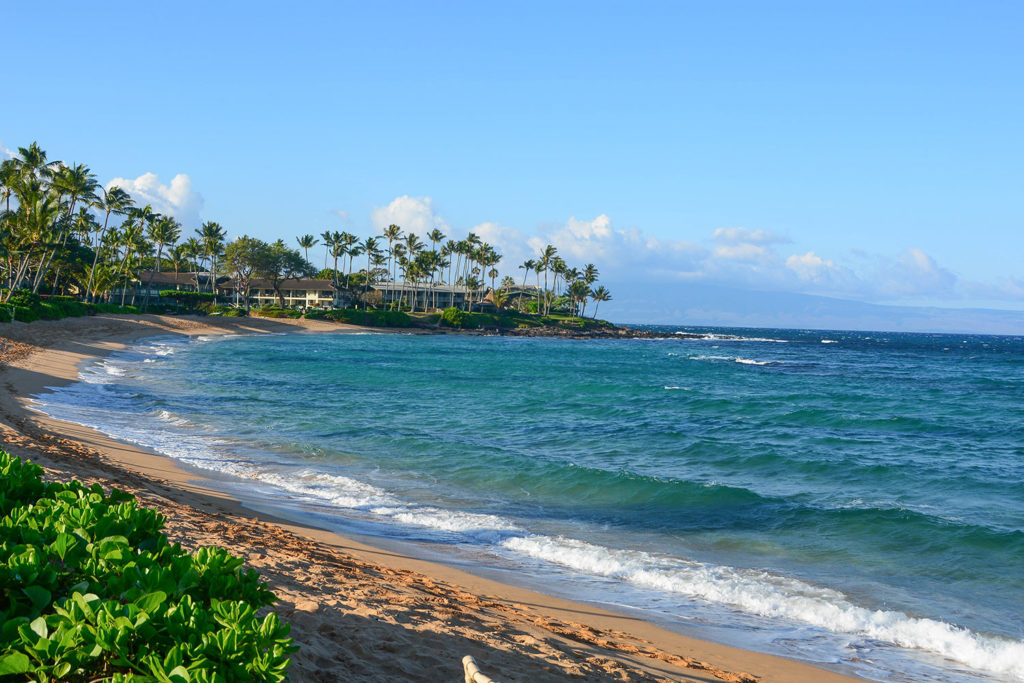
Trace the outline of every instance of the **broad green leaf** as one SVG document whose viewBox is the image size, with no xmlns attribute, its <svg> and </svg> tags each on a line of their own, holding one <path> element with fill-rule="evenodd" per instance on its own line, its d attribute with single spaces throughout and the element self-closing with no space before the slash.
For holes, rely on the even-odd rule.
<svg viewBox="0 0 1024 683">
<path fill-rule="evenodd" d="M 191 678 L 187 669 L 184 666 L 178 665 L 167 674 L 176 683 L 190 683 Z"/>
<path fill-rule="evenodd" d="M 167 594 L 162 591 L 155 591 L 142 596 L 135 601 L 135 603 L 139 608 L 148 613 L 152 614 L 154 610 L 166 600 Z"/>
<path fill-rule="evenodd" d="M 40 586 L 28 586 L 22 590 L 29 598 L 33 604 L 38 610 L 42 610 L 50 604 L 52 597 L 50 591 Z"/>
<path fill-rule="evenodd" d="M 31 668 L 31 662 L 27 656 L 19 652 L 16 652 L 0 657 L 0 675 L 7 675 L 18 674 L 28 672 Z"/>
<path fill-rule="evenodd" d="M 32 631 L 41 638 L 47 638 L 49 632 L 44 617 L 38 617 L 29 624 Z"/>
</svg>

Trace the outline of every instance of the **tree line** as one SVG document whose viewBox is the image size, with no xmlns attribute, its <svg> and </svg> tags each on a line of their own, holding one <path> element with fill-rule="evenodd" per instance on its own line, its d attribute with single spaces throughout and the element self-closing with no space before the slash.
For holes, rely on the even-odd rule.
<svg viewBox="0 0 1024 683">
<path fill-rule="evenodd" d="M 0 301 L 6 301 L 19 288 L 39 294 L 74 294 L 87 301 L 109 301 L 119 294 L 122 304 L 140 272 L 149 272 L 141 306 L 148 306 L 155 274 L 164 270 L 180 273 L 209 273 L 205 278 L 195 277 L 196 292 L 206 288 L 217 296 L 217 277 L 230 276 L 247 308 L 254 281 L 267 280 L 284 307 L 283 284 L 301 277 L 323 278 L 365 306 L 371 304 L 370 289 L 379 284 L 394 307 L 416 309 L 417 297 L 408 295 L 413 288 L 426 289 L 432 308 L 445 301 L 437 296 L 439 284 L 465 288 L 467 309 L 480 301 L 488 284 L 492 303 L 500 309 L 513 302 L 520 309 L 547 315 L 556 312 L 583 317 L 589 299 L 597 305 L 612 298 L 605 286 L 595 286 L 599 272 L 592 263 L 580 268 L 569 268 L 551 244 L 518 267 L 526 272 L 519 287 L 509 274 L 500 279 L 501 252 L 471 232 L 463 239 L 452 239 L 437 228 L 427 234 L 428 246 L 418 235 L 391 224 L 380 235 L 363 238 L 342 230 L 297 236 L 298 249 L 291 248 L 283 239 L 268 242 L 245 234 L 228 242 L 226 228 L 210 220 L 183 239 L 182 226 L 175 217 L 156 212 L 150 204 L 140 205 L 120 186 L 103 187 L 88 166 L 49 160 L 46 152 L 35 142 L 0 164 L 0 280 L 4 285 Z M 325 248 L 323 269 L 317 269 L 310 260 L 309 250 L 320 244 Z M 536 283 L 527 290 L 526 280 L 532 272 Z"/>
</svg>

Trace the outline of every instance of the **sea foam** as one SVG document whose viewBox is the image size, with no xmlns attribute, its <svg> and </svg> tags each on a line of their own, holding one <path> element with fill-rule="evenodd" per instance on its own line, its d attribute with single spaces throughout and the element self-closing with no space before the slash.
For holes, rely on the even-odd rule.
<svg viewBox="0 0 1024 683">
<path fill-rule="evenodd" d="M 764 617 L 782 618 L 833 632 L 885 641 L 902 647 L 928 650 L 975 668 L 1024 680 L 1024 642 L 986 636 L 937 620 L 913 617 L 896 611 L 874 610 L 853 604 L 840 592 L 767 572 L 710 565 L 673 558 L 661 557 L 642 551 L 613 549 L 570 538 L 531 535 L 507 538 L 500 544 L 508 550 L 587 574 L 625 582 L 643 588 L 672 593 L 732 607 Z"/>
</svg>

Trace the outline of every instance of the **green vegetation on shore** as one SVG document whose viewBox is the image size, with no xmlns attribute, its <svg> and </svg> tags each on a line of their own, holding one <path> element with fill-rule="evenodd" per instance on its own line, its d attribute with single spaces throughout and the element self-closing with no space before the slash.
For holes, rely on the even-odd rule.
<svg viewBox="0 0 1024 683">
<path fill-rule="evenodd" d="M 68 317 L 76 317 L 101 313 L 137 313 L 138 309 L 134 306 L 100 303 L 102 302 L 91 303 L 81 302 L 70 296 L 45 297 L 22 290 L 12 294 L 6 303 L 0 303 L 0 324 L 16 320 L 22 322 L 33 322 L 37 320 L 56 320 Z"/>
<path fill-rule="evenodd" d="M 497 249 L 472 232 L 456 241 L 436 227 L 423 238 L 391 224 L 378 236 L 362 238 L 349 232 L 326 230 L 318 238 L 309 233 L 294 238 L 302 253 L 280 238 L 270 243 L 244 234 L 228 242 L 226 228 L 210 220 L 183 239 L 181 224 L 174 217 L 157 213 L 151 205 L 140 206 L 119 186 L 102 187 L 88 166 L 49 160 L 47 153 L 34 142 L 0 164 L 0 282 L 0 303 L 12 306 L 0 309 L 0 320 L 29 320 L 113 311 L 100 305 L 137 306 L 142 312 L 167 312 L 166 300 L 155 306 L 152 288 L 157 272 L 193 273 L 195 291 L 160 290 L 160 300 L 173 299 L 175 307 L 227 314 L 216 305 L 230 303 L 218 291 L 218 283 L 229 277 L 245 311 L 249 310 L 253 282 L 269 283 L 280 309 L 286 309 L 285 290 L 300 277 L 330 280 L 341 301 L 366 311 L 378 309 L 415 314 L 453 306 L 455 295 L 448 302 L 440 287 L 459 288 L 466 298 L 460 305 L 470 316 L 452 327 L 505 327 L 503 313 L 508 310 L 536 318 L 522 325 L 534 326 L 545 317 L 563 315 L 574 320 L 585 318 L 589 301 L 594 302 L 593 319 L 601 302 L 612 299 L 607 288 L 596 284 L 600 272 L 594 264 L 571 268 L 550 244 L 517 268 L 524 271 L 522 282 L 498 270 L 503 258 Z M 51 297 L 30 307 L 11 301 L 20 292 Z M 321 243 L 326 250 L 322 270 L 309 261 L 309 250 Z M 401 326 L 402 318 L 363 317 L 375 325 Z M 94 308 L 60 308 L 65 296 Z M 496 319 L 473 318 L 482 309 L 493 309 Z M 272 317 L 292 316 L 269 308 L 265 312 Z M 327 319 L 355 318 L 343 312 Z M 526 285 L 532 273 L 536 284 Z"/>
<path fill-rule="evenodd" d="M 190 554 L 163 535 L 164 517 L 139 505 L 131 495 L 113 489 L 108 496 L 98 484 L 88 488 L 80 483 L 43 483 L 41 467 L 0 452 L 0 680 L 130 681 L 167 683 L 285 681 L 293 647 L 288 628 L 273 612 L 259 618 L 257 611 L 277 601 L 253 570 L 244 569 L 242 560 L 219 548 L 202 548 Z"/>
</svg>

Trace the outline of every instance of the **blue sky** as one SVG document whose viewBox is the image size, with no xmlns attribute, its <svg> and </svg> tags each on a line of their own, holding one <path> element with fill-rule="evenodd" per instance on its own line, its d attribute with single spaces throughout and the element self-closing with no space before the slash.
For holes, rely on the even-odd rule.
<svg viewBox="0 0 1024 683">
<path fill-rule="evenodd" d="M 502 269 L 514 274 L 539 243 L 554 241 L 571 265 L 594 261 L 616 298 L 606 312 L 622 317 L 643 288 L 683 296 L 687 285 L 735 287 L 769 293 L 797 293 L 884 304 L 1024 310 L 1024 135 L 1024 46 L 1024 4 L 1017 2 L 932 2 L 340 3 L 11 3 L 3 10 L 5 54 L 21 56 L 1 81 L 0 142 L 9 151 L 37 139 L 53 158 L 88 163 L 105 183 L 116 181 L 191 224 L 216 219 L 232 234 L 270 238 L 341 229 L 368 235 L 391 221 L 418 232 L 437 225 L 458 239 L 474 229 L 505 252 Z M 687 316 L 687 307 L 661 306 L 643 315 L 652 321 Z"/>
</svg>

